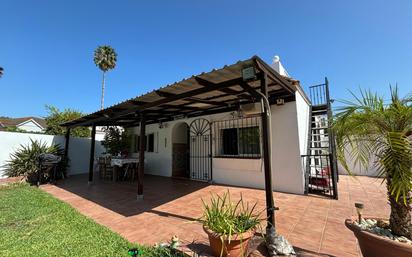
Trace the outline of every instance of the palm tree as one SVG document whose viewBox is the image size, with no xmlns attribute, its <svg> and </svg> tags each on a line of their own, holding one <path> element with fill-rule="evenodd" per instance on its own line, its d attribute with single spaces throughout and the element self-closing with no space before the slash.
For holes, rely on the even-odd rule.
<svg viewBox="0 0 412 257">
<path fill-rule="evenodd" d="M 94 55 L 94 62 L 99 68 L 103 73 L 102 86 L 101 105 L 101 109 L 105 108 L 104 107 L 104 98 L 105 80 L 105 76 L 106 72 L 110 70 L 115 68 L 117 60 L 117 55 L 113 48 L 111 46 L 105 45 L 104 46 L 100 46 L 95 50 Z"/>
<path fill-rule="evenodd" d="M 364 168 L 368 168 L 371 164 L 376 166 L 380 176 L 386 180 L 388 198 L 391 209 L 389 222 L 391 230 L 394 234 L 412 239 L 411 209 L 412 173 L 412 97 L 399 98 L 397 87 L 391 89 L 391 101 L 386 104 L 383 99 L 376 94 L 369 91 L 361 91 L 361 97 L 355 97 L 355 101 L 342 101 L 346 106 L 339 108 L 339 112 L 336 116 L 333 127 L 336 133 L 338 157 L 347 171 L 351 174 L 350 169 L 345 159 L 351 159 Z"/>
<path fill-rule="evenodd" d="M 3 67 L 0 67 L 0 78 L 3 76 L 4 72 L 4 71 Z"/>
</svg>

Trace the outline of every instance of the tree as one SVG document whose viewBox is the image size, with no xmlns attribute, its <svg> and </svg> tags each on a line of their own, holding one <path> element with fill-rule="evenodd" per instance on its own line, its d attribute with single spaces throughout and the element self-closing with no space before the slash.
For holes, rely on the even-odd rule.
<svg viewBox="0 0 412 257">
<path fill-rule="evenodd" d="M 0 67 L 0 79 L 4 74 L 4 68 L 2 67 Z"/>
<path fill-rule="evenodd" d="M 117 60 L 117 55 L 113 48 L 107 45 L 103 45 L 105 46 L 100 46 L 95 50 L 94 55 L 94 62 L 99 68 L 102 72 L 103 76 L 102 80 L 102 84 L 101 105 L 101 109 L 105 108 L 104 107 L 104 100 L 105 80 L 105 76 L 106 72 L 110 70 L 115 68 Z"/>
<path fill-rule="evenodd" d="M 62 123 L 77 119 L 85 115 L 81 112 L 70 109 L 66 109 L 62 111 L 55 107 L 54 106 L 46 105 L 46 109 L 48 113 L 47 117 L 45 117 L 46 123 L 46 128 L 45 133 L 55 135 L 65 135 L 67 131 L 65 127 L 61 126 Z M 77 137 L 90 137 L 90 129 L 87 127 L 78 127 L 71 130 L 70 135 Z"/>
<path fill-rule="evenodd" d="M 100 143 L 107 149 L 107 153 L 111 154 L 111 155 L 115 156 L 119 154 L 127 154 L 128 150 L 130 149 L 131 141 L 131 136 L 125 129 L 117 127 L 118 126 L 111 126 L 113 127 L 108 127 L 104 129 L 105 133 L 104 140 Z"/>
<path fill-rule="evenodd" d="M 361 91 L 361 97 L 355 97 L 355 101 L 341 101 L 346 105 L 340 108 L 333 125 L 336 134 L 338 157 L 347 171 L 351 174 L 350 170 L 345 159 L 352 159 L 362 167 L 367 168 L 374 165 L 378 168 L 379 174 L 386 182 L 388 198 L 391 209 L 389 222 L 391 229 L 394 234 L 412 239 L 411 209 L 412 173 L 412 98 L 400 98 L 396 86 L 391 92 L 391 101 L 387 104 L 375 93 L 368 91 Z"/>
</svg>

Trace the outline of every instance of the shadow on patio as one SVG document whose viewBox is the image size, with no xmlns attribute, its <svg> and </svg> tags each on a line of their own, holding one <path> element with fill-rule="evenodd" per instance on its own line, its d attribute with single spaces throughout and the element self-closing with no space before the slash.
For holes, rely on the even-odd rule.
<svg viewBox="0 0 412 257">
<path fill-rule="evenodd" d="M 145 175 L 144 180 L 144 199 L 137 200 L 137 181 L 132 182 L 128 181 L 120 181 L 116 182 L 99 180 L 96 175 L 92 185 L 87 184 L 88 176 L 85 174 L 72 176 L 68 180 L 59 181 L 56 186 L 97 204 L 103 207 L 126 217 L 137 215 L 144 212 L 151 212 L 160 216 L 173 216 L 182 219 L 193 220 L 193 218 L 157 210 L 155 208 L 164 204 L 168 203 L 206 187 L 210 185 L 207 183 L 149 175 Z"/>
<path fill-rule="evenodd" d="M 229 189 L 232 195 L 239 196 L 241 192 L 245 200 L 253 202 L 258 201 L 258 210 L 265 209 L 265 195 L 264 190 L 217 185 L 185 180 L 178 180 L 165 177 L 145 176 L 144 186 L 144 201 L 137 200 L 137 184 L 128 182 L 107 182 L 96 180 L 95 184 L 87 186 L 87 175 L 77 175 L 63 181 L 59 181 L 57 185 L 43 185 L 41 188 L 61 200 L 66 202 L 86 216 L 118 233 L 131 242 L 150 244 L 167 241 L 174 235 L 178 235 L 182 242 L 189 248 L 207 251 L 208 241 L 201 225 L 192 220 L 202 215 L 202 205 L 201 198 L 208 199 L 211 192 L 219 194 Z M 374 178 L 341 176 L 339 184 L 339 201 L 317 197 L 274 192 L 275 201 L 280 210 L 276 212 L 276 230 L 290 241 L 303 256 L 346 256 L 351 257 L 360 256 L 357 242 L 351 231 L 345 228 L 344 220 L 355 214 L 354 203 L 360 201 L 366 203 L 365 215 L 380 217 L 387 217 L 389 210 L 386 201 L 386 187 Z"/>
</svg>

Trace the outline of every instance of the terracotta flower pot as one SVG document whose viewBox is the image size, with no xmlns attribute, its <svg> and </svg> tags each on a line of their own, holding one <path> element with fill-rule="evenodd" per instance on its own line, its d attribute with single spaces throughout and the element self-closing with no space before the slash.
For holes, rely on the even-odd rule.
<svg viewBox="0 0 412 257">
<path fill-rule="evenodd" d="M 208 236 L 211 248 L 214 256 L 218 257 L 222 256 L 223 257 L 229 256 L 230 257 L 237 257 L 246 256 L 250 239 L 254 236 L 254 230 L 250 230 L 242 234 L 236 234 L 231 237 L 230 244 L 228 239 L 223 239 L 223 245 L 219 234 L 216 233 L 204 226 L 202 227 Z M 223 246 L 223 251 L 221 250 Z"/>
<path fill-rule="evenodd" d="M 408 257 L 412 256 L 412 245 L 410 244 L 398 242 L 366 231 L 361 230 L 356 224 L 355 226 L 353 219 L 346 219 L 345 222 L 346 227 L 352 231 L 356 237 L 358 241 L 363 257 Z"/>
</svg>

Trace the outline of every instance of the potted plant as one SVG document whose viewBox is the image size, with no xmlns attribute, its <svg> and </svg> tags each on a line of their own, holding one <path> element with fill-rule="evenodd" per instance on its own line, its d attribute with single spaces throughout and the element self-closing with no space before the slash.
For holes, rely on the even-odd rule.
<svg viewBox="0 0 412 257">
<path fill-rule="evenodd" d="M 260 223 L 261 220 L 255 210 L 257 202 L 250 208 L 249 203 L 245 203 L 242 197 L 236 202 L 232 202 L 229 191 L 228 191 L 221 195 L 212 195 L 209 204 L 202 200 L 204 209 L 203 215 L 199 220 L 203 225 L 204 230 L 208 236 L 212 251 L 215 256 L 229 256 L 233 257 L 242 256 L 246 256 L 249 241 L 254 234 L 256 228 Z"/>
<path fill-rule="evenodd" d="M 348 219 L 345 223 L 348 228 L 352 230 L 357 238 L 364 257 L 374 256 L 399 257 L 412 255 L 411 193 L 412 187 L 412 98 L 400 98 L 396 86 L 391 92 L 391 100 L 387 102 L 376 94 L 365 91 L 361 91 L 361 97 L 355 97 L 355 102 L 345 101 L 345 106 L 340 108 L 333 125 L 336 136 L 338 157 L 345 169 L 352 175 L 346 159 L 351 159 L 365 168 L 375 165 L 379 173 L 379 177 L 383 178 L 386 183 L 387 193 L 391 211 L 389 220 L 369 219 L 361 220 Z"/>
</svg>

